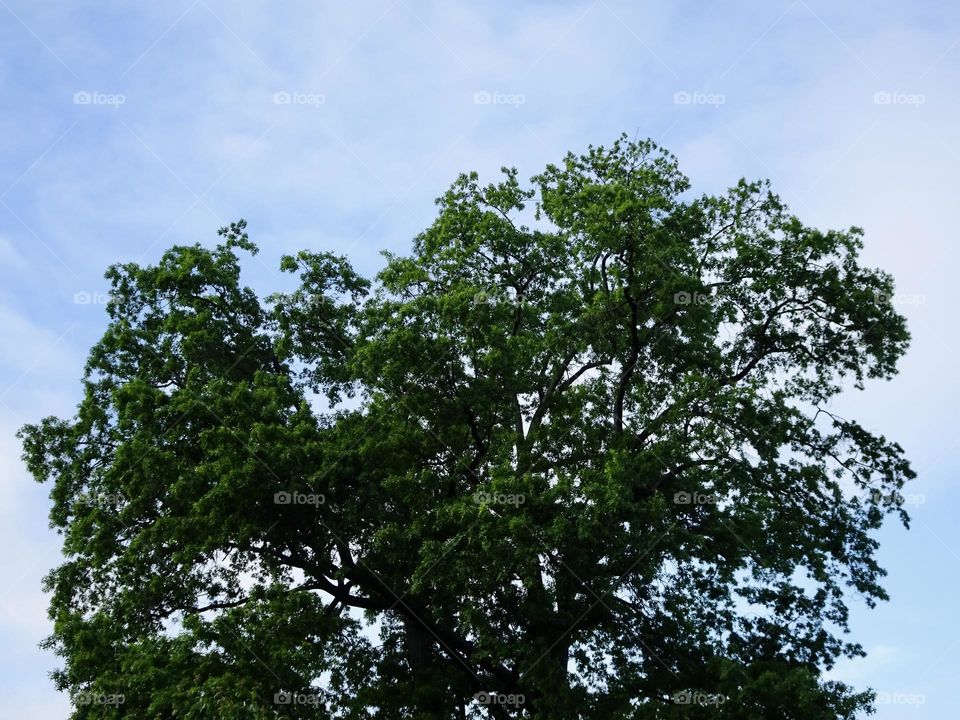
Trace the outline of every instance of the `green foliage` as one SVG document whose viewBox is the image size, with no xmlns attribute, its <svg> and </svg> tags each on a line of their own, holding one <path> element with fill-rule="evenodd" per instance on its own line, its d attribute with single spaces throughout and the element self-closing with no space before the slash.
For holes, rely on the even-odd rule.
<svg viewBox="0 0 960 720">
<path fill-rule="evenodd" d="M 547 168 L 525 188 L 511 169 L 500 183 L 481 186 L 476 175 L 462 175 L 438 201 L 438 216 L 406 257 L 392 256 L 374 280 L 362 278 L 343 257 L 311 251 L 283 259 L 281 268 L 300 277 L 297 291 L 261 300 L 240 282 L 240 252 L 256 252 L 242 221 L 222 230 L 217 248 L 173 247 L 153 266 L 119 265 L 110 269 L 109 325 L 86 365 L 83 399 L 73 420 L 50 418 L 21 430 L 27 464 L 37 480 L 52 482 L 52 524 L 64 537 L 65 561 L 48 576 L 54 633 L 47 643 L 65 660 L 54 680 L 77 701 L 74 718 L 850 718 L 870 705 L 871 695 L 822 678 L 838 658 L 863 652 L 845 639 L 850 593 L 870 604 L 885 598 L 871 534 L 889 513 L 903 515 L 898 491 L 913 474 L 899 446 L 829 412 L 829 400 L 844 388 L 892 375 L 909 339 L 903 318 L 891 308 L 892 278 L 858 263 L 861 230 L 821 232 L 803 225 L 763 183 L 741 182 L 722 197 L 694 197 L 674 158 L 653 144 L 622 139 Z"/>
</svg>

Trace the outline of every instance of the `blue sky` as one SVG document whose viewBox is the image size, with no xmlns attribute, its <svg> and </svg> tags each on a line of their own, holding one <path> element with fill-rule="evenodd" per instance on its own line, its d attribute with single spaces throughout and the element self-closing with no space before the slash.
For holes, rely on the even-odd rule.
<svg viewBox="0 0 960 720">
<path fill-rule="evenodd" d="M 247 282 L 266 293 L 288 286 L 276 269 L 280 254 L 306 248 L 345 253 L 364 272 L 378 269 L 381 249 L 403 252 L 433 215 L 433 201 L 459 172 L 474 169 L 490 179 L 501 165 L 514 165 L 527 177 L 570 150 L 610 141 L 622 132 L 651 137 L 675 152 L 697 191 L 719 191 L 742 177 L 767 177 L 804 221 L 822 227 L 865 227 L 865 260 L 895 273 L 899 309 L 907 316 L 915 339 L 898 378 L 840 398 L 834 408 L 902 443 L 920 475 L 911 488 L 913 528 L 887 527 L 880 536 L 892 601 L 871 612 L 854 600 L 853 632 L 871 656 L 838 666 L 832 675 L 883 692 L 877 718 L 954 718 L 960 701 L 960 627 L 952 621 L 960 567 L 960 523 L 956 523 L 959 385 L 952 380 L 960 355 L 955 308 L 960 254 L 956 240 L 956 169 L 960 155 L 960 7 L 947 4 L 811 0 L 725 3 L 596 1 L 451 3 L 404 0 L 346 3 L 173 0 L 163 3 L 0 0 L 0 443 L 0 718 L 64 719 L 69 709 L 45 676 L 57 661 L 36 647 L 48 630 L 39 578 L 58 560 L 58 537 L 47 528 L 47 488 L 33 484 L 19 463 L 15 428 L 49 414 L 70 415 L 77 401 L 84 353 L 105 326 L 103 270 L 117 261 L 153 261 L 171 243 L 216 242 L 216 228 L 243 216 L 262 253 L 248 265 Z"/>
</svg>

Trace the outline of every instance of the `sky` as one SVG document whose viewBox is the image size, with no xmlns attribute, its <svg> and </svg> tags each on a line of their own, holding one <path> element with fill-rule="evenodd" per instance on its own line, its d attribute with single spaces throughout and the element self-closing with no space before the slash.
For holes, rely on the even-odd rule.
<svg viewBox="0 0 960 720">
<path fill-rule="evenodd" d="M 435 214 L 434 200 L 461 171 L 476 170 L 489 181 L 507 164 L 528 178 L 569 151 L 611 142 L 621 133 L 654 139 L 677 155 L 696 192 L 720 192 L 742 177 L 767 179 L 805 223 L 822 228 L 864 227 L 864 262 L 891 271 L 897 282 L 896 306 L 907 318 L 914 340 L 897 376 L 836 399 L 833 409 L 902 444 L 920 477 L 905 490 L 913 518 L 910 531 L 892 523 L 879 534 L 891 601 L 871 611 L 852 597 L 852 635 L 870 655 L 838 665 L 829 675 L 880 692 L 877 718 L 953 719 L 960 704 L 960 624 L 952 621 L 960 580 L 960 523 L 956 522 L 960 383 L 953 381 L 960 351 L 956 309 L 960 256 L 956 235 L 956 170 L 960 156 L 960 5 L 941 2 L 786 0 L 716 3 L 612 0 L 457 3 L 422 0 L 381 0 L 353 3 L 172 0 L 162 3 L 0 0 L 0 699 L 0 719 L 61 720 L 70 710 L 46 676 L 58 660 L 37 647 L 50 628 L 40 578 L 59 561 L 59 537 L 48 528 L 49 488 L 33 483 L 20 462 L 16 428 L 48 415 L 71 416 L 77 403 L 85 353 L 106 327 L 104 269 L 115 262 L 154 262 L 173 243 L 216 243 L 216 228 L 243 217 L 261 253 L 245 267 L 247 283 L 266 294 L 290 284 L 278 271 L 279 256 L 306 248 L 347 254 L 359 271 L 376 272 L 384 249 L 402 254 Z"/>
</svg>

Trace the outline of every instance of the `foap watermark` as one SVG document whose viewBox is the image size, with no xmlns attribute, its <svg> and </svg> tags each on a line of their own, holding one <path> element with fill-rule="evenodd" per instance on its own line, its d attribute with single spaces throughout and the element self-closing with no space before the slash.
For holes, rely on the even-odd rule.
<svg viewBox="0 0 960 720">
<path fill-rule="evenodd" d="M 321 293 L 312 293 L 298 292 L 296 293 L 276 293 L 270 296 L 270 300 L 275 303 L 292 305 L 298 303 L 308 308 L 319 308 L 327 301 L 326 297 Z"/>
<path fill-rule="evenodd" d="M 115 694 L 96 692 L 89 692 L 85 691 L 79 693 L 75 699 L 76 705 L 80 706 L 95 705 L 113 706 L 116 707 L 125 703 L 125 695 L 113 693 Z"/>
<path fill-rule="evenodd" d="M 485 706 L 494 705 L 498 705 L 517 708 L 525 703 L 525 695 L 518 693 L 501 693 L 481 691 L 474 694 L 473 698 L 480 704 Z"/>
<path fill-rule="evenodd" d="M 105 305 L 111 298 L 110 293 L 99 291 L 79 291 L 74 293 L 73 298 L 74 304 L 81 305 Z"/>
<path fill-rule="evenodd" d="M 725 95 L 718 93 L 707 93 L 699 91 L 688 91 L 682 90 L 674 93 L 673 98 L 674 105 L 694 105 L 709 106 L 717 108 L 726 102 Z"/>
<path fill-rule="evenodd" d="M 321 93 L 317 93 L 297 91 L 280 91 L 273 94 L 273 103 L 276 105 L 283 105 L 304 106 L 318 108 L 326 103 L 326 95 Z"/>
<path fill-rule="evenodd" d="M 476 293 L 473 298 L 473 306 L 518 305 L 522 303 L 518 297 L 513 297 L 508 293 L 497 290 L 481 290 Z"/>
<path fill-rule="evenodd" d="M 320 493 L 306 493 L 281 491 L 274 494 L 273 498 L 276 505 L 305 505 L 317 507 L 325 503 L 325 496 Z"/>
<path fill-rule="evenodd" d="M 482 90 L 474 93 L 473 100 L 475 105 L 506 105 L 518 108 L 526 102 L 525 95 L 518 93 L 507 93 L 499 91 L 488 91 Z"/>
<path fill-rule="evenodd" d="M 727 701 L 727 697 L 718 693 L 707 693 L 699 691 L 689 690 L 686 690 L 675 693 L 672 697 L 674 703 L 680 705 L 716 706 L 720 705 Z"/>
<path fill-rule="evenodd" d="M 926 95 L 919 93 L 910 93 L 899 91 L 894 91 L 882 90 L 874 93 L 873 98 L 874 105 L 897 105 L 919 107 L 925 104 L 926 100 Z"/>
<path fill-rule="evenodd" d="M 99 91 L 85 91 L 78 91 L 73 94 L 73 103 L 76 105 L 92 105 L 113 107 L 115 109 L 126 103 L 126 95 L 119 93 L 107 93 Z"/>
<path fill-rule="evenodd" d="M 717 504 L 719 499 L 717 495 L 698 492 L 680 491 L 674 494 L 673 503 L 680 505 L 698 505 Z"/>
<path fill-rule="evenodd" d="M 681 291 L 673 294 L 673 300 L 676 305 L 700 305 L 712 303 L 714 299 L 712 295 L 708 293 L 703 293 L 696 291 L 692 293 L 687 291 Z"/>
<path fill-rule="evenodd" d="M 875 701 L 877 705 L 910 705 L 917 706 L 925 704 L 925 695 L 918 693 L 909 693 L 898 691 L 889 692 L 883 691 L 877 693 Z"/>
<path fill-rule="evenodd" d="M 525 494 L 512 494 L 492 492 L 477 491 L 473 496 L 475 502 L 479 504 L 492 505 L 507 505 L 516 507 L 525 504 Z"/>
<path fill-rule="evenodd" d="M 889 304 L 897 306 L 919 306 L 926 303 L 926 295 L 917 293 L 883 293 L 879 292 L 875 294 L 876 302 L 880 304 Z"/>
<path fill-rule="evenodd" d="M 279 705 L 301 705 L 315 707 L 320 706 L 320 696 L 313 693 L 293 692 L 281 691 L 275 693 L 273 697 L 274 704 Z"/>
<path fill-rule="evenodd" d="M 79 505 L 84 505 L 106 509 L 114 509 L 121 506 L 125 503 L 125 499 L 120 493 L 83 493 L 76 496 L 75 503 Z"/>
<path fill-rule="evenodd" d="M 879 490 L 873 490 L 870 494 L 871 501 L 877 505 L 892 506 L 899 506 L 918 507 L 926 503 L 926 498 L 924 494 L 920 493 L 901 493 L 896 491 L 885 493 Z"/>
</svg>

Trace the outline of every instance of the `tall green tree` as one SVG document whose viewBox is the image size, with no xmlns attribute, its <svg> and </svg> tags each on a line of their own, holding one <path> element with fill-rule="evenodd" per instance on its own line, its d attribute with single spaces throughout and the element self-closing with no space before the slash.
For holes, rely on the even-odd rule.
<svg viewBox="0 0 960 720">
<path fill-rule="evenodd" d="M 806 720 L 849 718 L 870 706 L 872 694 L 823 677 L 838 658 L 864 654 L 846 635 L 850 596 L 871 605 L 885 598 L 872 533 L 891 512 L 906 521 L 899 489 L 913 474 L 899 446 L 830 411 L 830 399 L 873 378 L 889 378 L 909 339 L 904 320 L 891 306 L 892 278 L 858 263 L 862 231 L 822 231 L 805 226 L 764 183 L 741 182 L 722 196 L 694 196 L 673 157 L 653 143 L 623 139 L 549 166 L 526 186 L 511 169 L 494 185 L 465 174 L 438 200 L 437 220 L 416 239 L 410 256 L 389 256 L 376 278 L 364 279 L 340 256 L 314 250 L 283 258 L 281 268 L 299 277 L 296 291 L 261 299 L 240 281 L 240 256 L 257 251 L 240 222 L 221 230 L 221 245 L 173 247 L 152 266 L 114 265 L 107 331 L 89 354 L 77 415 L 23 427 L 25 459 L 36 479 L 52 483 L 52 525 L 63 535 L 65 561 L 48 575 L 54 633 L 48 643 L 64 660 L 54 679 L 76 702 L 75 718 L 802 718 Z"/>
</svg>

